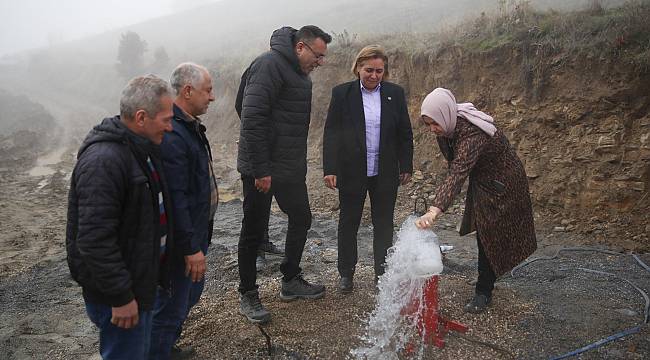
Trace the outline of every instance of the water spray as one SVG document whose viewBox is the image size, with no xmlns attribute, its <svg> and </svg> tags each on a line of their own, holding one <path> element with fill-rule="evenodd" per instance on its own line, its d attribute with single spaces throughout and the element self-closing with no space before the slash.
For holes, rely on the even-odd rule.
<svg viewBox="0 0 650 360">
<path fill-rule="evenodd" d="M 417 205 L 422 202 L 427 210 L 426 198 L 415 198 L 414 214 L 406 219 L 400 228 L 396 242 L 389 250 L 386 262 L 386 272 L 379 280 L 378 286 L 379 290 L 376 307 L 367 322 L 365 334 L 361 337 L 366 346 L 352 351 L 352 355 L 360 359 L 400 359 L 401 355 L 423 357 L 425 345 L 433 344 L 441 349 L 444 345 L 444 337 L 450 331 L 465 332 L 469 329 L 465 325 L 443 318 L 439 312 L 438 292 L 439 274 L 443 271 L 442 256 L 437 236 L 433 231 L 418 229 L 415 225 L 415 221 L 422 212 L 418 212 Z"/>
</svg>

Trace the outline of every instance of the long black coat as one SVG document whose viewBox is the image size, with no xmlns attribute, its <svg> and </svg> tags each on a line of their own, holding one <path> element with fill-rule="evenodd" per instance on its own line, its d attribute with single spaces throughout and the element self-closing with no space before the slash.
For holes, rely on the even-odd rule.
<svg viewBox="0 0 650 360">
<path fill-rule="evenodd" d="M 307 152 L 307 141 L 310 119 L 312 91 L 312 80 L 300 69 L 297 56 L 292 43 L 296 30 L 288 26 L 274 31 L 270 41 L 271 50 L 255 59 L 243 75 L 236 103 L 236 107 L 241 119 L 237 166 L 239 173 L 259 178 L 271 175 L 274 181 L 295 182 L 304 181 L 307 170 L 306 158 Z"/>
<path fill-rule="evenodd" d="M 324 175 L 337 175 L 337 188 L 342 192 L 360 192 L 364 188 L 367 175 L 367 159 L 364 111 L 359 79 L 333 87 L 323 138 L 323 165 Z M 412 173 L 413 137 L 404 91 L 399 85 L 383 81 L 380 89 L 381 105 L 378 188 L 397 189 L 400 173 Z"/>
</svg>

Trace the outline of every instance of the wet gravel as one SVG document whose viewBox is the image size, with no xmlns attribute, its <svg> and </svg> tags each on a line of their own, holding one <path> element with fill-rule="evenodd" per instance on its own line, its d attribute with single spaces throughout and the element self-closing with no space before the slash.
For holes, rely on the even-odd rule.
<svg viewBox="0 0 650 360">
<path fill-rule="evenodd" d="M 575 349 L 641 323 L 645 304 L 641 295 L 628 284 L 615 278 L 576 270 L 580 267 L 617 274 L 628 279 L 644 290 L 650 293 L 650 274 L 629 255 L 612 255 L 589 252 L 562 253 L 557 259 L 532 263 L 520 269 L 514 277 L 506 276 L 497 282 L 492 305 L 486 313 L 477 315 L 466 314 L 461 310 L 471 296 L 476 273 L 476 245 L 474 236 L 460 237 L 448 226 L 442 225 L 436 230 L 442 242 L 456 247 L 444 260 L 445 268 L 439 290 L 442 315 L 469 326 L 469 331 L 461 337 L 452 333 L 447 336 L 445 348 L 427 347 L 423 357 L 441 359 L 511 359 L 548 359 Z M 371 253 L 372 228 L 366 223 L 362 225 L 359 235 L 359 264 L 355 278 L 355 291 L 348 296 L 336 292 L 338 277 L 336 269 L 336 220 L 332 216 L 317 214 L 310 232 L 302 264 L 306 278 L 326 284 L 327 294 L 322 300 L 283 302 L 278 298 L 280 283 L 280 257 L 269 255 L 267 265 L 258 275 L 262 301 L 272 313 L 272 322 L 263 328 L 270 336 L 272 347 L 269 356 L 266 340 L 258 327 L 248 323 L 238 312 L 236 249 L 241 221 L 241 203 L 237 200 L 220 205 L 213 240 L 208 257 L 208 270 L 206 290 L 200 304 L 192 311 L 181 340 L 182 345 L 191 345 L 198 351 L 194 359 L 343 359 L 351 357 L 350 351 L 360 345 L 365 320 L 374 307 L 376 291 L 373 276 Z M 62 252 L 16 274 L 0 278 L 0 359 L 44 359 L 97 358 L 97 333 L 86 316 L 79 288 L 70 279 Z M 644 359 L 650 357 L 650 338 L 647 325 L 639 332 L 583 354 L 580 359 Z M 581 242 L 569 235 L 540 230 L 539 235 L 539 251 L 532 257 L 554 254 L 558 247 Z M 270 237 L 278 245 L 284 245 L 286 218 L 275 210 L 270 219 Z M 640 258 L 650 265 L 650 255 L 644 254 Z M 444 220 L 453 224 L 457 218 L 449 216 Z"/>
<path fill-rule="evenodd" d="M 628 255 L 615 256 L 589 252 L 562 253 L 558 259 L 533 263 L 520 269 L 514 277 L 506 276 L 497 282 L 493 303 L 486 313 L 477 315 L 465 314 L 461 309 L 471 296 L 476 272 L 476 246 L 474 236 L 460 237 L 449 229 L 437 229 L 442 242 L 454 245 L 455 249 L 445 257 L 445 270 L 440 286 L 441 312 L 447 317 L 468 325 L 470 330 L 462 337 L 449 334 L 444 350 L 428 346 L 423 358 L 456 359 L 493 358 L 550 358 L 578 348 L 642 322 L 645 302 L 639 293 L 627 284 L 616 279 L 572 269 L 578 267 L 616 273 L 627 278 L 645 290 L 650 292 L 650 274 L 642 268 Z M 211 270 L 205 298 L 192 313 L 182 339 L 184 344 L 194 346 L 198 352 L 197 358 L 232 359 L 336 359 L 351 358 L 350 350 L 359 346 L 365 320 L 374 307 L 375 288 L 371 260 L 371 227 L 363 224 L 359 234 L 360 265 L 355 276 L 355 291 L 348 296 L 336 292 L 338 277 L 336 270 L 336 221 L 328 218 L 315 218 L 303 258 L 303 268 L 308 279 L 325 283 L 328 293 L 322 300 L 285 303 L 278 298 L 280 278 L 279 265 L 281 258 L 269 256 L 269 262 L 258 278 L 262 300 L 273 315 L 272 322 L 264 328 L 272 340 L 272 355 L 268 354 L 265 338 L 257 327 L 248 323 L 238 312 L 236 247 L 241 216 L 240 203 L 232 202 L 221 207 L 213 250 L 210 255 Z M 650 354 L 647 325 L 641 332 L 587 353 L 581 358 L 590 359 L 643 359 Z M 278 245 L 283 245 L 285 218 L 275 212 L 271 219 L 270 237 Z M 540 250 L 533 256 L 553 254 L 558 247 L 557 234 L 540 237 Z M 650 255 L 641 258 L 650 263 Z"/>
</svg>

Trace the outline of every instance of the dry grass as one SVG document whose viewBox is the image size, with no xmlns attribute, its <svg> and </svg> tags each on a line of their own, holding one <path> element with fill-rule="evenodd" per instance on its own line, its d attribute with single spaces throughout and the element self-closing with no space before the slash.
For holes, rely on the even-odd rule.
<svg viewBox="0 0 650 360">
<path fill-rule="evenodd" d="M 562 52 L 583 55 L 592 57 L 611 58 L 619 57 L 646 70 L 650 64 L 647 54 L 650 49 L 650 24 L 647 20 L 650 16 L 650 1 L 643 0 L 639 1 L 629 1 L 618 7 L 605 9 L 601 1 L 590 1 L 586 9 L 567 13 L 561 13 L 551 10 L 543 12 L 536 11 L 525 1 L 521 1 L 511 10 L 492 17 L 485 15 L 464 26 L 465 32 L 459 35 L 459 43 L 471 50 L 480 51 L 488 51 L 507 44 L 532 48 L 538 51 L 546 51 L 548 56 Z"/>
<path fill-rule="evenodd" d="M 507 46 L 521 49 L 531 57 L 545 58 L 559 54 L 585 56 L 606 59 L 617 59 L 634 66 L 641 71 L 650 71 L 650 21 L 650 0 L 630 0 L 617 7 L 607 7 L 602 0 L 589 1 L 584 9 L 570 12 L 560 12 L 553 10 L 540 11 L 531 6 L 529 1 L 518 0 L 505 3 L 494 14 L 482 13 L 479 17 L 451 26 L 445 26 L 435 33 L 422 34 L 396 34 L 368 40 L 380 41 L 387 49 L 400 49 L 406 53 L 439 52 L 454 46 L 459 46 L 469 51 L 480 52 L 490 52 Z M 528 70 L 535 71 L 535 65 L 531 64 Z"/>
</svg>

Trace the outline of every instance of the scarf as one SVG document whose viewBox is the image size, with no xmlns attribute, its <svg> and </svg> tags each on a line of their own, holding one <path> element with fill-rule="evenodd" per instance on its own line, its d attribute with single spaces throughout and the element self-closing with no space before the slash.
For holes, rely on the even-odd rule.
<svg viewBox="0 0 650 360">
<path fill-rule="evenodd" d="M 421 108 L 421 115 L 426 115 L 432 119 L 443 128 L 444 136 L 449 138 L 453 137 L 458 116 L 462 117 L 492 137 L 496 131 L 493 118 L 489 115 L 481 111 L 476 109 L 472 103 L 463 103 L 457 104 L 454 96 L 449 90 L 442 88 L 436 88 L 424 98 Z"/>
</svg>

